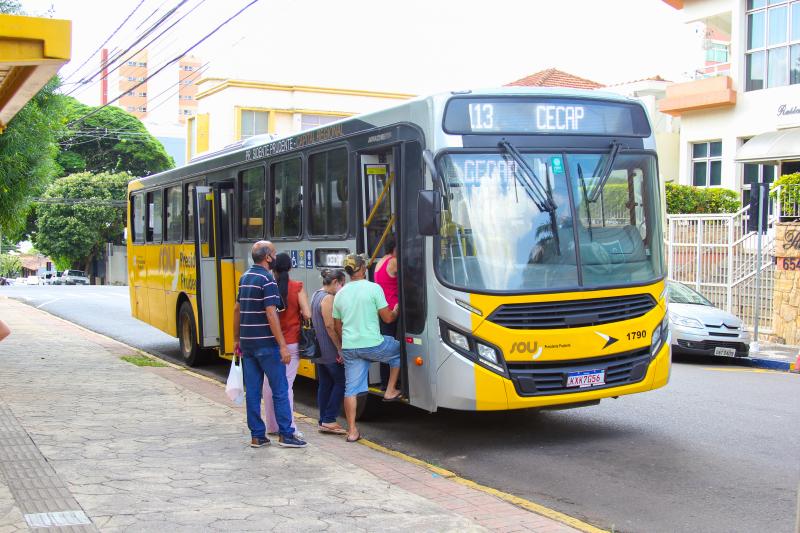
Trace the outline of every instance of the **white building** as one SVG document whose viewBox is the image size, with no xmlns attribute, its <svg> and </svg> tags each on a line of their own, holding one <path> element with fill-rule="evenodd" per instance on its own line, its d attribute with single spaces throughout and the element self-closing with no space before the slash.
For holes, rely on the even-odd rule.
<svg viewBox="0 0 800 533">
<path fill-rule="evenodd" d="M 235 142 L 259 134 L 289 135 L 346 117 L 390 107 L 415 96 L 407 94 L 306 86 L 285 85 L 265 82 L 216 78 L 206 78 L 198 81 L 197 114 L 187 120 L 187 160 L 205 151 L 215 151 Z"/>
<path fill-rule="evenodd" d="M 684 13 L 687 24 L 692 24 L 697 30 L 697 56 L 686 59 L 695 74 L 693 81 L 672 85 L 667 90 L 667 97 L 657 104 L 662 112 L 681 117 L 679 171 L 679 183 L 707 187 L 720 186 L 741 192 L 743 203 L 749 202 L 751 185 L 760 182 L 772 182 L 777 176 L 800 171 L 800 0 L 662 0 Z"/>
</svg>

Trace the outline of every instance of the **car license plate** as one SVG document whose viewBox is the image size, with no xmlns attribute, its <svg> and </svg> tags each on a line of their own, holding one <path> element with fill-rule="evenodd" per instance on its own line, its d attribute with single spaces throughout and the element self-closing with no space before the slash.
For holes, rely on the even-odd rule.
<svg viewBox="0 0 800 533">
<path fill-rule="evenodd" d="M 605 370 L 589 370 L 587 371 L 574 372 L 568 373 L 566 387 L 570 388 L 573 387 L 578 387 L 582 388 L 596 386 L 605 384 Z"/>
<path fill-rule="evenodd" d="M 736 349 L 734 348 L 720 347 L 716 347 L 714 351 L 714 355 L 720 356 L 735 357 L 736 355 Z"/>
</svg>

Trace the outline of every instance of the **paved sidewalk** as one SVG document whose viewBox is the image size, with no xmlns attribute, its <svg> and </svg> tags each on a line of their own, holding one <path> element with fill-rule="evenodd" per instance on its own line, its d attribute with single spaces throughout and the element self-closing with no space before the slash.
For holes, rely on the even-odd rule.
<svg viewBox="0 0 800 533">
<path fill-rule="evenodd" d="M 800 352 L 800 347 L 767 342 L 759 342 L 756 350 L 756 344 L 752 343 L 749 357 L 751 365 L 756 367 L 787 371 L 799 369 L 796 367 L 797 357 Z"/>
<path fill-rule="evenodd" d="M 534 531 L 552 533 L 577 530 L 409 462 L 359 444 L 346 444 L 342 438 L 319 434 L 305 421 L 300 424 L 310 443 L 308 449 L 250 448 L 243 409 L 230 406 L 219 384 L 174 367 L 137 367 L 119 358 L 135 354 L 129 347 L 72 325 L 13 300 L 0 298 L 0 317 L 10 325 L 12 334 L 0 347 L 0 533 L 48 527 L 57 531 L 294 531 Z"/>
</svg>

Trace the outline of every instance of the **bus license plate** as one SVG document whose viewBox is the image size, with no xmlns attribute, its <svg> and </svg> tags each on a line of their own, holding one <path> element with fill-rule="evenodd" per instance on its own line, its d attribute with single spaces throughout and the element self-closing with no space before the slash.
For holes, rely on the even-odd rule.
<svg viewBox="0 0 800 533">
<path fill-rule="evenodd" d="M 736 349 L 734 348 L 720 347 L 715 347 L 714 355 L 719 356 L 736 357 Z"/>
<path fill-rule="evenodd" d="M 567 380 L 566 387 L 580 387 L 580 388 L 596 386 L 605 384 L 605 370 L 587 370 L 589 371 L 574 372 L 567 374 Z"/>
</svg>

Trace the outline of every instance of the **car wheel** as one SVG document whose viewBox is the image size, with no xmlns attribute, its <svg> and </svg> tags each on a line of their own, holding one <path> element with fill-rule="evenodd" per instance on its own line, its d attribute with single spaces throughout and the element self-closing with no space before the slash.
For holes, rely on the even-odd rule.
<svg viewBox="0 0 800 533">
<path fill-rule="evenodd" d="M 197 330 L 193 311 L 190 303 L 184 302 L 180 308 L 178 316 L 178 332 L 181 355 L 183 360 L 186 365 L 192 367 L 199 366 L 207 360 L 208 356 L 208 351 L 200 347 L 197 338 Z"/>
</svg>

